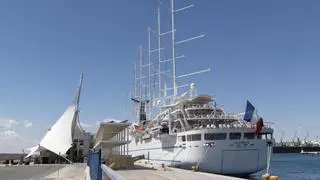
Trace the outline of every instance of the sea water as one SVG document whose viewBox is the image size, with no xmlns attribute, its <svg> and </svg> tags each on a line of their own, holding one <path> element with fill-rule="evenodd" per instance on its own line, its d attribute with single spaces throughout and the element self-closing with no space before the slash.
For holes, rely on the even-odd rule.
<svg viewBox="0 0 320 180">
<path fill-rule="evenodd" d="M 306 154 L 287 153 L 289 154 L 273 154 L 271 164 L 270 170 L 269 174 L 279 176 L 279 180 L 320 180 L 320 154 L 316 155 Z M 264 171 L 257 173 L 250 176 L 250 179 L 261 179 L 261 176 L 266 172 Z"/>
</svg>

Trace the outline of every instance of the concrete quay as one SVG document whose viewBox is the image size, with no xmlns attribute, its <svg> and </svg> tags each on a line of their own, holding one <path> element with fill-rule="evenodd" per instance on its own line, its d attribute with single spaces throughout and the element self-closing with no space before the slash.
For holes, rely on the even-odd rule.
<svg viewBox="0 0 320 180">
<path fill-rule="evenodd" d="M 29 179 L 38 180 L 45 180 L 64 179 L 81 180 L 85 179 L 86 164 L 82 163 L 77 163 L 75 164 L 47 164 L 27 165 L 29 166 L 24 165 L 4 166 L 0 167 L 0 180 L 31 180 Z"/>
<path fill-rule="evenodd" d="M 196 179 L 199 180 L 206 180 L 210 179 L 217 180 L 242 180 L 244 179 L 233 177 L 227 176 L 208 173 L 200 172 L 196 172 L 189 170 L 181 169 L 177 168 L 167 167 L 162 168 L 161 165 L 151 164 L 145 164 L 144 161 L 138 161 L 137 163 L 136 161 L 134 168 L 131 169 L 121 170 L 114 171 L 123 177 L 128 180 L 177 180 L 175 179 L 192 180 Z"/>
</svg>

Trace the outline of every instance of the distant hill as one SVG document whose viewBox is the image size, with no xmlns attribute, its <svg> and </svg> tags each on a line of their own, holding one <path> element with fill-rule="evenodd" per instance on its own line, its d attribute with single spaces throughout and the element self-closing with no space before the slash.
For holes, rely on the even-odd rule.
<svg viewBox="0 0 320 180">
<path fill-rule="evenodd" d="M 27 140 L 19 135 L 15 131 L 11 130 L 5 130 L 0 132 L 0 153 L 22 153 L 22 150 L 33 146 L 34 145 L 33 142 Z"/>
</svg>

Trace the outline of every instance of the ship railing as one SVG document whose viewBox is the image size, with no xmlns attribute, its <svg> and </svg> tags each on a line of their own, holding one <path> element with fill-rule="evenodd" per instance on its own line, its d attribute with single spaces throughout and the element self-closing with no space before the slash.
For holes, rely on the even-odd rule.
<svg viewBox="0 0 320 180">
<path fill-rule="evenodd" d="M 209 119 L 216 120 L 214 119 L 227 120 L 239 120 L 239 119 L 238 115 L 228 114 L 216 115 L 213 113 L 209 113 L 211 114 L 205 113 L 199 114 L 189 113 L 189 115 L 188 119 L 206 119 L 211 120 Z"/>
<path fill-rule="evenodd" d="M 213 123 L 204 125 L 196 124 L 193 125 L 193 129 L 209 128 L 212 129 L 236 129 L 247 128 L 256 129 L 257 125 L 254 123 L 242 121 L 238 121 L 232 122 L 234 120 L 230 121 L 226 120 L 224 124 L 223 122 L 217 123 Z M 274 123 L 268 122 L 264 122 L 264 128 L 271 128 L 271 125 Z"/>
<path fill-rule="evenodd" d="M 275 124 L 272 122 L 264 122 L 264 127 L 269 128 L 273 128 L 271 127 Z"/>
<path fill-rule="evenodd" d="M 190 105 L 185 105 L 184 108 L 188 110 L 189 109 L 202 109 L 207 108 L 211 109 L 215 107 L 211 104 L 192 104 Z"/>
</svg>

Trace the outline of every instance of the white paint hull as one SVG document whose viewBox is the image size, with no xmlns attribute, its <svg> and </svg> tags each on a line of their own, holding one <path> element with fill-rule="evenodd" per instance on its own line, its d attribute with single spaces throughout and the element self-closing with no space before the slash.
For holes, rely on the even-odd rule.
<svg viewBox="0 0 320 180">
<path fill-rule="evenodd" d="M 144 155 L 146 159 L 150 159 L 152 162 L 165 164 L 171 166 L 177 166 L 182 168 L 191 169 L 192 166 L 199 164 L 199 171 L 223 174 L 238 174 L 244 175 L 253 173 L 265 169 L 267 164 L 267 145 L 266 140 L 261 139 L 245 140 L 225 140 L 205 141 L 203 137 L 204 132 L 222 132 L 226 133 L 231 132 L 239 132 L 239 131 L 223 129 L 203 129 L 201 130 L 193 130 L 182 133 L 178 133 L 174 135 L 163 134 L 157 138 L 152 138 L 148 140 L 142 140 L 142 138 L 137 142 L 134 136 L 129 145 L 129 154 L 135 156 Z M 191 134 L 195 134 L 197 133 L 202 133 L 202 141 L 191 141 L 179 142 L 177 136 Z M 204 146 L 204 143 L 214 142 L 213 147 Z M 241 132 L 249 132 L 245 130 Z"/>
</svg>

